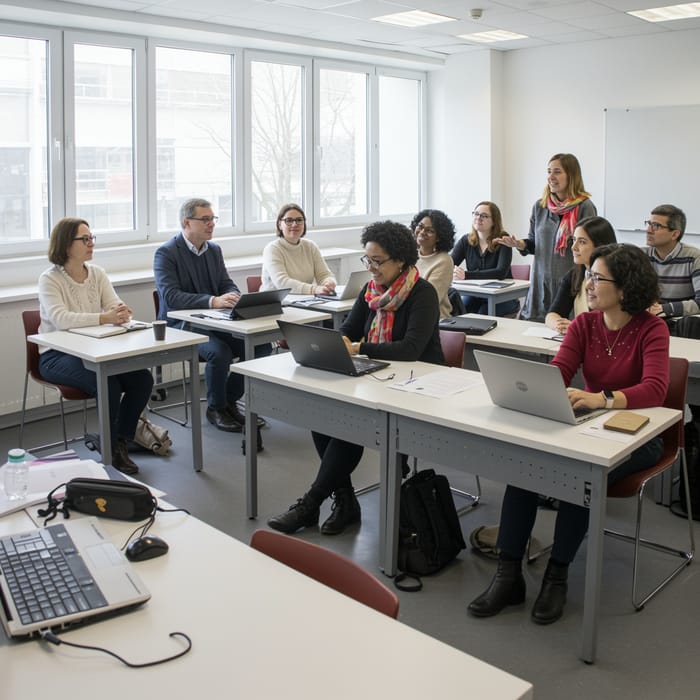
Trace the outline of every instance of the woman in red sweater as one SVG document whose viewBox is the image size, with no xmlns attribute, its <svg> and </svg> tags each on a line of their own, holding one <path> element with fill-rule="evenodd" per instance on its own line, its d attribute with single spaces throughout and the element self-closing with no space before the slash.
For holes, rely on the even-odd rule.
<svg viewBox="0 0 700 700">
<path fill-rule="evenodd" d="M 597 248 L 592 254 L 585 281 L 589 311 L 578 315 L 570 324 L 561 347 L 552 363 L 559 367 L 567 387 L 581 367 L 586 389 L 568 389 L 573 408 L 637 409 L 662 405 L 667 392 L 669 377 L 669 334 L 665 321 L 645 311 L 658 297 L 658 280 L 646 254 L 637 246 L 612 244 Z M 495 615 L 507 606 L 523 603 L 525 599 L 525 583 L 520 566 L 536 518 L 538 493 L 508 485 L 504 494 L 498 537 L 499 558 L 498 569 L 488 589 L 469 604 L 468 610 L 473 616 L 484 617 Z M 575 556 L 588 528 L 588 510 L 581 506 L 561 501 L 557 516 L 552 550 L 541 588 L 532 611 L 532 620 L 539 624 L 550 624 L 561 617 L 566 599 L 568 566 Z M 629 459 L 610 472 L 608 482 L 612 483 L 629 474 L 652 466 L 660 457 L 663 447 L 661 438 L 656 437 L 631 454 Z"/>
</svg>

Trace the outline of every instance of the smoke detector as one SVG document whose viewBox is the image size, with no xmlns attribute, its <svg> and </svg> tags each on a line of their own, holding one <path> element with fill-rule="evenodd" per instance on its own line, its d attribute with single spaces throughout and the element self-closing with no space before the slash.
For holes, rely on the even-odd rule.
<svg viewBox="0 0 700 700">
<path fill-rule="evenodd" d="M 478 8 L 475 8 L 470 10 L 470 15 L 473 20 L 477 20 L 481 18 L 483 14 L 483 10 Z"/>
</svg>

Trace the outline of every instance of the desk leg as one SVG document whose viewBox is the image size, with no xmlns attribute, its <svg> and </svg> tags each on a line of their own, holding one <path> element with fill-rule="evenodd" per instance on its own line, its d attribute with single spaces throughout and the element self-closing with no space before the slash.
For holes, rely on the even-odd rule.
<svg viewBox="0 0 700 700">
<path fill-rule="evenodd" d="M 246 467 L 246 510 L 248 518 L 253 519 L 257 517 L 258 513 L 257 474 L 257 415 L 252 411 L 250 399 L 252 395 L 251 388 L 251 380 L 247 375 L 245 379 L 246 411 L 245 415 Z"/>
<path fill-rule="evenodd" d="M 488 303 L 487 307 L 489 316 L 496 316 L 496 295 L 488 295 Z"/>
<path fill-rule="evenodd" d="M 198 346 L 192 346 L 192 354 L 189 361 L 190 371 L 190 390 L 191 422 L 191 437 L 192 443 L 193 465 L 195 471 L 203 471 L 202 436 L 201 410 L 200 397 L 199 356 Z"/>
<path fill-rule="evenodd" d="M 102 463 L 105 465 L 112 465 L 111 429 L 109 411 L 109 399 L 108 376 L 103 363 L 98 363 L 95 367 L 97 386 L 97 403 L 101 450 Z"/>
<path fill-rule="evenodd" d="M 597 636 L 597 623 L 599 611 L 601 576 L 602 565 L 607 483 L 607 470 L 592 464 L 591 479 L 591 493 L 585 583 L 581 658 L 587 663 L 591 664 L 595 661 Z"/>
<path fill-rule="evenodd" d="M 386 449 L 380 451 L 380 550 L 382 558 L 380 565 L 386 575 L 393 577 L 397 572 L 398 538 L 401 473 L 396 437 L 397 433 L 396 419 L 394 415 L 388 414 L 388 436 Z"/>
</svg>

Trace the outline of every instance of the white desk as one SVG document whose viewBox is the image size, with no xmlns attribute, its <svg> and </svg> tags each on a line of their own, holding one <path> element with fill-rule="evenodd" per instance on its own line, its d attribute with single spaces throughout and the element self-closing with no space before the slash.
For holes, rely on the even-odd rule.
<svg viewBox="0 0 700 700">
<path fill-rule="evenodd" d="M 140 700 L 172 694 L 173 698 L 260 699 L 284 698 L 305 700 L 373 698 L 404 698 L 409 700 L 474 698 L 484 700 L 531 700 L 532 685 L 390 618 L 308 578 L 184 513 L 159 514 L 153 530 L 171 545 L 167 555 L 134 565 L 153 597 L 136 611 L 62 634 L 67 641 L 106 647 L 132 661 L 145 661 L 175 653 L 184 647 L 167 636 L 175 630 L 190 635 L 193 645 L 191 652 L 176 661 L 146 669 L 132 670 L 104 654 L 34 641 L 9 643 L 0 628 L 0 676 L 5 699 L 33 700 L 47 696 L 61 700 L 92 695 L 104 700 L 122 700 L 125 696 Z M 134 524 L 102 519 L 101 525 L 120 547 Z"/>
<path fill-rule="evenodd" d="M 508 287 L 498 288 L 490 288 L 479 286 L 479 280 L 474 280 L 472 286 L 469 279 L 461 281 L 457 280 L 453 281 L 452 286 L 462 294 L 467 294 L 474 297 L 486 299 L 488 306 L 488 315 L 496 316 L 496 304 L 521 298 L 527 295 L 530 285 L 529 280 L 507 279 L 497 281 L 510 283 Z"/>
<path fill-rule="evenodd" d="M 202 453 L 201 424 L 199 397 L 198 345 L 208 340 L 205 336 L 168 327 L 164 341 L 155 341 L 152 330 L 135 331 L 99 339 L 65 331 L 59 331 L 29 336 L 28 341 L 80 358 L 86 368 L 95 372 L 97 376 L 97 401 L 102 460 L 104 464 L 111 464 L 111 438 L 108 395 L 108 376 L 169 363 L 188 361 L 190 365 L 190 394 L 192 409 L 192 439 L 193 463 L 195 470 L 199 471 L 203 468 Z"/>
<path fill-rule="evenodd" d="M 380 562 L 388 576 L 396 573 L 398 538 L 398 511 L 401 470 L 398 454 L 407 454 L 590 507 L 582 644 L 582 658 L 591 663 L 595 657 L 607 472 L 623 461 L 636 448 L 678 420 L 679 412 L 664 408 L 644 409 L 651 422 L 628 442 L 619 442 L 581 435 L 582 426 L 572 426 L 496 407 L 492 404 L 479 374 L 470 372 L 480 385 L 470 391 L 439 399 L 399 392 L 368 377 L 350 378 L 297 366 L 288 354 L 251 361 L 234 367 L 246 377 L 248 435 L 253 435 L 252 426 L 258 411 L 289 423 L 331 434 L 367 446 L 376 438 L 375 448 L 380 450 Z M 249 496 L 249 518 L 257 515 L 255 444 L 246 453 Z M 392 362 L 390 370 L 396 373 L 396 381 L 408 379 L 412 369 L 418 376 L 438 369 L 431 364 Z M 383 431 L 388 420 L 388 433 Z"/>
<path fill-rule="evenodd" d="M 168 318 L 186 322 L 192 326 L 231 334 L 243 341 L 245 358 L 250 359 L 254 357 L 254 350 L 255 346 L 275 341 L 281 337 L 281 332 L 277 324 L 277 319 L 299 323 L 318 323 L 332 318 L 327 314 L 319 311 L 285 307 L 282 314 L 262 317 L 246 320 L 233 320 L 222 318 L 218 318 L 212 309 L 168 311 Z"/>
</svg>

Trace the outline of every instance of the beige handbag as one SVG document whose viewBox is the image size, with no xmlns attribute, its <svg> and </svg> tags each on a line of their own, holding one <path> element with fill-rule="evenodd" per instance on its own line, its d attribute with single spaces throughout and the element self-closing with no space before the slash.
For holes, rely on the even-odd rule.
<svg viewBox="0 0 700 700">
<path fill-rule="evenodd" d="M 168 430 L 151 422 L 142 416 L 140 416 L 138 422 L 134 438 L 134 442 L 148 450 L 162 456 L 167 455 L 172 445 L 172 441 L 169 436 Z"/>
</svg>

